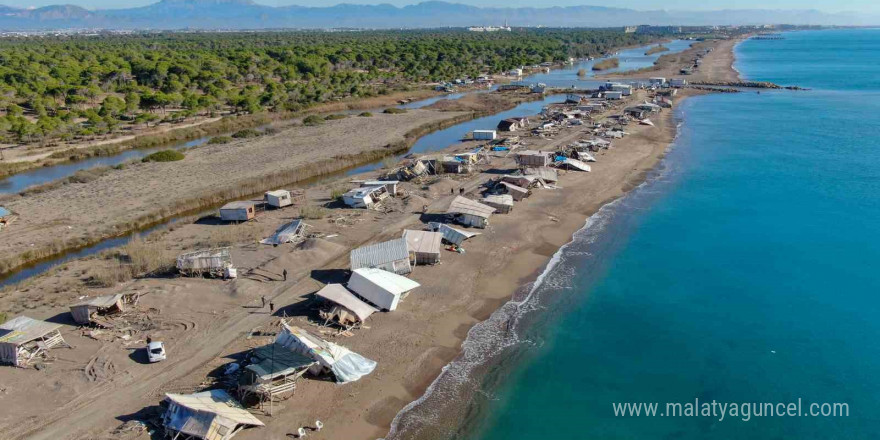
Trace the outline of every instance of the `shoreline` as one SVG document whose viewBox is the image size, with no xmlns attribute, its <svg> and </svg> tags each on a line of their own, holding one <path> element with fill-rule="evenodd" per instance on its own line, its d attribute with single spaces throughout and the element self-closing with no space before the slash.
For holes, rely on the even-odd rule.
<svg viewBox="0 0 880 440">
<path fill-rule="evenodd" d="M 593 173 L 565 173 L 559 190 L 544 190 L 520 203 L 512 214 L 493 216 L 493 227 L 467 245 L 467 254 L 445 255 L 442 265 L 417 270 L 413 276 L 424 286 L 404 302 L 399 312 L 372 317 L 368 328 L 340 341 L 348 347 L 380 363 L 375 373 L 357 382 L 340 387 L 320 381 L 301 381 L 296 397 L 285 403 L 284 421 L 270 418 L 266 428 L 243 431 L 238 437 L 248 440 L 283 435 L 296 423 L 307 423 L 317 417 L 326 422 L 324 438 L 372 438 L 385 435 L 402 408 L 421 398 L 448 364 L 461 356 L 461 348 L 471 330 L 516 297 L 522 286 L 538 279 L 553 258 L 594 213 L 641 185 L 668 151 L 677 133 L 673 108 L 655 121 L 657 128 L 632 127 L 633 134 L 615 143 L 615 149 L 601 154 Z M 210 371 L 221 366 L 223 360 L 259 341 L 242 341 L 241 332 L 266 323 L 267 319 L 237 310 L 224 311 L 206 323 L 201 332 L 223 331 L 215 343 L 227 345 L 198 348 L 198 356 L 161 366 L 173 376 L 170 382 L 150 373 L 146 381 L 128 382 L 125 393 L 145 393 L 134 402 L 156 402 L 156 392 L 201 382 Z M 304 274 L 295 273 L 292 282 L 273 287 L 243 282 L 232 286 L 239 291 L 236 302 L 259 299 L 259 292 L 268 291 L 279 304 L 299 305 L 316 287 L 310 276 L 316 265 L 310 264 Z M 101 403 L 75 400 L 71 411 L 102 404 L 123 412 L 140 409 L 124 396 L 110 395 Z M 321 270 L 336 270 L 348 264 L 346 248 L 328 248 L 316 262 Z M 217 289 L 210 280 L 177 279 L 162 281 L 173 289 L 184 289 L 195 299 L 201 289 Z M 396 222 L 379 226 L 381 232 L 363 241 L 386 239 L 397 234 L 400 228 L 416 225 L 411 217 L 403 217 Z M 67 429 L 61 419 L 17 435 L 51 438 Z M 300 250 L 264 263 L 271 269 L 313 257 Z M 186 226 L 168 233 L 169 238 L 191 233 L 200 226 Z M 684 89 L 682 95 L 698 95 L 704 92 Z M 95 422 L 97 408 L 84 412 Z M 144 279 L 134 284 L 150 286 L 152 280 Z M 687 98 L 679 96 L 677 106 Z"/>
<path fill-rule="evenodd" d="M 552 271 L 566 247 L 574 243 L 574 235 L 589 228 L 594 217 L 600 214 L 603 208 L 608 207 L 621 200 L 640 187 L 650 183 L 649 177 L 652 172 L 656 171 L 674 144 L 679 134 L 679 124 L 674 124 L 674 133 L 666 146 L 656 156 L 652 156 L 653 164 L 648 168 L 641 171 L 638 176 L 625 182 L 626 189 L 619 194 L 610 196 L 605 200 L 599 203 L 597 208 L 587 216 L 580 227 L 567 234 L 570 240 L 560 245 L 544 264 L 536 268 L 532 275 L 524 279 L 520 288 L 526 288 L 528 292 L 523 299 L 516 296 L 519 290 L 515 291 L 493 311 L 468 331 L 468 336 L 461 341 L 462 348 L 467 344 L 471 330 L 495 317 L 496 314 L 503 314 L 505 306 L 518 307 L 527 303 L 544 281 L 544 277 Z M 419 406 L 427 403 L 438 386 L 442 386 L 442 382 L 451 367 L 466 355 L 462 351 L 455 356 L 449 359 L 437 373 L 433 380 L 426 384 L 418 398 L 409 403 L 401 409 L 392 420 L 388 434 L 379 440 L 393 440 L 399 438 L 399 425 L 410 411 L 416 410 Z M 741 74 L 734 68 L 735 60 L 735 47 L 749 37 L 738 38 L 729 48 L 725 48 L 725 63 L 738 81 Z M 704 94 L 696 91 L 683 99 L 679 98 L 676 103 L 676 108 L 680 107 L 687 98 Z M 715 68 L 705 75 L 711 78 L 716 77 L 718 73 Z M 674 110 L 664 116 L 669 119 L 674 119 Z M 459 423 L 458 428 L 465 427 Z M 609 78 L 614 76 L 610 73 Z"/>
</svg>

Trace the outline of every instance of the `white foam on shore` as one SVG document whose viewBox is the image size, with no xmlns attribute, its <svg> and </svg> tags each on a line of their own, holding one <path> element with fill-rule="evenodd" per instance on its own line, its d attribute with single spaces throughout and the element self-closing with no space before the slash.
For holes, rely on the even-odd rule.
<svg viewBox="0 0 880 440">
<path fill-rule="evenodd" d="M 405 406 L 393 419 L 389 432 L 384 439 L 414 438 L 426 430 L 445 430 L 441 425 L 441 418 L 448 415 L 442 408 L 442 404 L 452 404 L 466 410 L 469 399 L 462 400 L 458 393 L 484 393 L 477 384 L 466 390 L 465 385 L 474 379 L 473 371 L 511 347 L 524 344 L 537 345 L 541 342 L 522 339 L 516 330 L 521 318 L 532 312 L 543 308 L 539 300 L 542 293 L 550 293 L 570 288 L 575 274 L 574 267 L 564 267 L 571 257 L 582 261 L 584 256 L 593 256 L 586 248 L 598 240 L 614 218 L 617 208 L 641 194 L 652 184 L 666 179 L 673 170 L 665 157 L 642 183 L 625 195 L 605 204 L 595 213 L 586 219 L 584 226 L 573 234 L 572 240 L 560 247 L 554 254 L 534 282 L 522 287 L 519 292 L 528 291 L 522 299 L 512 299 L 491 314 L 489 318 L 472 326 L 462 344 L 460 354 L 451 362 L 442 368 L 441 372 L 429 386 L 421 397 Z M 674 147 L 681 133 L 683 122 L 679 116 L 675 137 L 669 146 L 670 150 Z M 435 410 L 423 406 L 435 402 L 441 406 Z M 452 431 L 441 434 L 444 438 L 452 435 Z M 439 434 L 434 434 L 427 438 L 436 438 Z"/>
</svg>

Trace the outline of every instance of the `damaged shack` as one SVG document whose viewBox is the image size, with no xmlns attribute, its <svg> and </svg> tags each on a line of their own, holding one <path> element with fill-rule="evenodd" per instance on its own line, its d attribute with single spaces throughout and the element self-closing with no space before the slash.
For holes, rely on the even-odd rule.
<svg viewBox="0 0 880 440">
<path fill-rule="evenodd" d="M 370 209 L 390 195 L 386 186 L 384 185 L 378 185 L 356 188 L 351 190 L 342 195 L 342 201 L 348 206 L 354 208 L 363 208 Z"/>
<path fill-rule="evenodd" d="M 238 379 L 238 394 L 242 401 L 247 403 L 250 397 L 256 397 L 261 408 L 265 402 L 282 400 L 289 397 L 295 392 L 297 380 L 309 370 L 316 363 L 313 359 L 273 342 L 273 343 L 254 348 L 250 354 L 249 363 L 243 370 Z"/>
<path fill-rule="evenodd" d="M 162 418 L 165 434 L 175 439 L 183 439 L 196 438 L 208 440 L 226 440 L 231 438 L 242 430 L 254 426 L 265 426 L 262 422 L 246 410 L 224 390 L 212 390 L 191 394 L 166 394 L 165 400 L 167 408 Z"/>
<path fill-rule="evenodd" d="M 375 305 L 381 310 L 390 311 L 395 310 L 401 300 L 412 290 L 420 286 L 417 282 L 405 277 L 381 269 L 371 268 L 354 269 L 347 286 L 353 292 Z"/>
<path fill-rule="evenodd" d="M 464 225 L 479 228 L 486 228 L 489 223 L 489 218 L 496 210 L 495 208 L 461 196 L 456 196 L 451 203 L 446 212 L 446 214 L 456 221 Z"/>
<path fill-rule="evenodd" d="M 377 363 L 334 343 L 326 341 L 298 327 L 289 325 L 282 320 L 282 331 L 276 338 L 275 343 L 292 351 L 303 355 L 317 362 L 308 370 L 313 374 L 331 374 L 337 383 L 346 383 L 356 381 L 375 370 Z"/>
<path fill-rule="evenodd" d="M 403 236 L 406 240 L 412 258 L 416 265 L 429 265 L 439 263 L 441 251 L 442 234 L 435 232 L 419 230 L 404 230 Z"/>
<path fill-rule="evenodd" d="M 413 272 L 407 243 L 405 238 L 397 239 L 365 246 L 352 250 L 350 254 L 350 265 L 352 270 L 363 268 L 376 268 L 385 270 L 396 274 L 403 275 Z"/>
<path fill-rule="evenodd" d="M 139 295 L 135 293 L 127 294 L 111 294 L 90 298 L 70 306 L 70 312 L 74 321 L 81 325 L 89 325 L 93 323 L 104 326 L 105 318 L 124 313 L 128 307 L 136 305 Z"/>
<path fill-rule="evenodd" d="M 260 241 L 261 244 L 277 246 L 281 244 L 290 243 L 299 243 L 305 239 L 305 230 L 307 226 L 301 219 L 297 219 L 278 228 L 273 235 Z"/>
<path fill-rule="evenodd" d="M 33 361 L 46 355 L 48 350 L 58 347 L 71 347 L 63 338 L 60 332 L 61 325 L 44 321 L 33 319 L 26 316 L 18 316 L 0 325 L 0 362 L 10 364 L 17 367 L 27 367 Z"/>
<path fill-rule="evenodd" d="M 206 275 L 229 278 L 234 278 L 236 274 L 231 260 L 230 247 L 222 247 L 185 253 L 178 256 L 176 262 L 176 267 L 181 274 L 187 276 L 202 276 Z"/>
<path fill-rule="evenodd" d="M 326 285 L 316 293 L 317 297 L 322 298 L 332 304 L 328 310 L 319 311 L 321 318 L 325 319 L 324 326 L 334 321 L 341 326 L 347 329 L 365 322 L 367 318 L 379 310 L 357 297 L 340 284 L 331 284 Z"/>
</svg>

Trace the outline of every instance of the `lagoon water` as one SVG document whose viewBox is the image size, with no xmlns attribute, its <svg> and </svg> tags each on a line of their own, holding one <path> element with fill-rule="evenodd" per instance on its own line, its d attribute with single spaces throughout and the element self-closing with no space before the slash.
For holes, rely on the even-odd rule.
<svg viewBox="0 0 880 440">
<path fill-rule="evenodd" d="M 880 82 L 880 30 L 831 30 L 787 33 L 784 40 L 749 40 L 738 46 L 736 67 L 746 79 L 809 87 L 813 90 L 709 95 L 690 99 L 675 110 L 683 123 L 672 151 L 644 185 L 598 212 L 556 256 L 539 280 L 470 332 L 461 358 L 450 364 L 424 397 L 398 416 L 389 438 L 508 440 L 529 439 L 868 439 L 880 432 L 880 318 L 880 279 L 876 261 L 880 261 Z M 614 417 L 613 402 L 687 403 L 694 402 L 802 402 L 805 413 L 810 402 L 848 403 L 849 417 L 739 417 Z"/>
</svg>

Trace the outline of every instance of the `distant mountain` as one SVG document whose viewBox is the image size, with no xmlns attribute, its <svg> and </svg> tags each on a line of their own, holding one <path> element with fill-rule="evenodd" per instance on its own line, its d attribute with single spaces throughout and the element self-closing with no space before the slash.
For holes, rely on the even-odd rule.
<svg viewBox="0 0 880 440">
<path fill-rule="evenodd" d="M 34 9 L 25 9 L 0 5 L 0 30 L 35 30 L 71 28 L 138 29 L 182 29 L 349 28 L 403 28 L 458 27 L 481 25 L 499 25 L 506 21 L 514 26 L 582 27 L 613 27 L 642 24 L 659 25 L 728 25 L 763 24 L 860 25 L 880 24 L 878 15 L 847 13 L 825 13 L 815 10 L 753 10 L 681 11 L 654 10 L 650 11 L 594 6 L 530 8 L 484 8 L 438 1 L 432 1 L 401 7 L 386 4 L 372 5 L 343 4 L 327 7 L 311 7 L 297 6 L 273 7 L 261 5 L 249 0 L 161 0 L 146 7 L 90 11 L 73 5 L 48 6 Z"/>
</svg>

